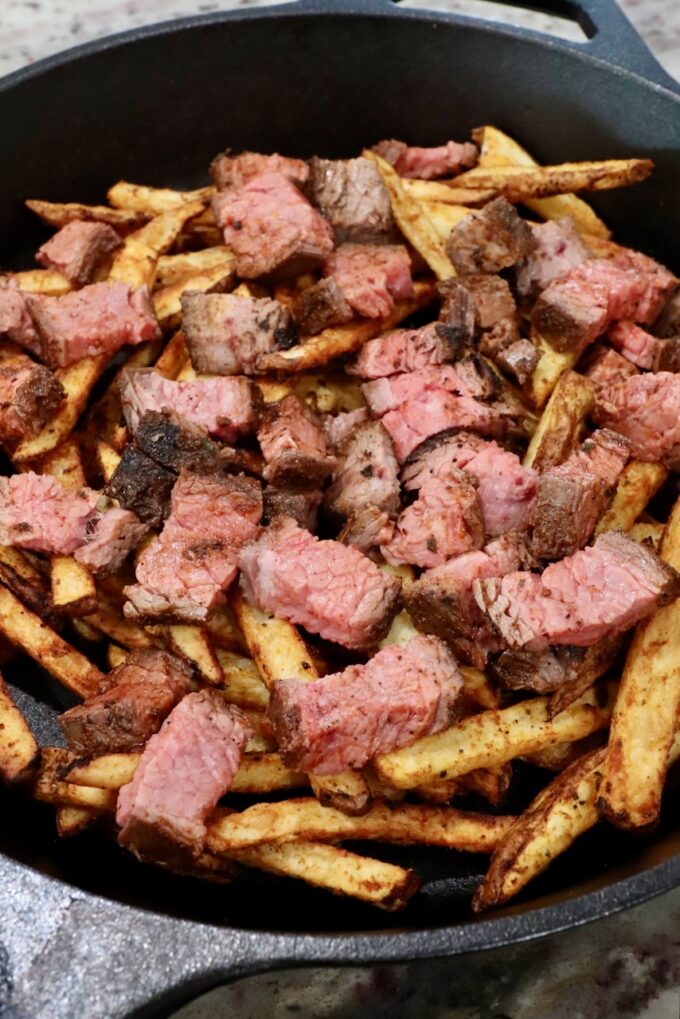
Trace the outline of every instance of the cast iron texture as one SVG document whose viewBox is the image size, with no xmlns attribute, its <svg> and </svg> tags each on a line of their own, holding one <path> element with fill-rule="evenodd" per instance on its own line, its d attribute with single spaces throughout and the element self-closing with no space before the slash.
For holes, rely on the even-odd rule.
<svg viewBox="0 0 680 1019">
<path fill-rule="evenodd" d="M 306 1 L 288 6 L 209 15 L 145 29 L 82 47 L 0 81 L 3 162 L 0 183 L 0 265 L 28 264 L 44 234 L 22 207 L 23 197 L 100 200 L 108 184 L 121 177 L 163 185 L 192 186 L 216 150 L 227 145 L 298 154 L 348 155 L 382 137 L 406 137 L 416 143 L 434 144 L 488 121 L 510 130 L 544 161 L 649 154 L 658 163 L 654 179 L 635 192 L 597 196 L 595 204 L 623 239 L 680 268 L 680 98 L 612 0 L 547 0 L 532 6 L 577 17 L 592 41 L 579 45 L 474 20 L 395 7 L 386 0 Z M 260 877 L 243 889 L 198 887 L 138 866 L 105 841 L 56 842 L 51 812 L 14 796 L 2 800 L 0 916 L 5 946 L 0 945 L 0 1014 L 35 1001 L 35 1017 L 152 1015 L 237 974 L 288 964 L 371 962 L 473 952 L 554 932 L 622 909 L 680 884 L 680 832 L 670 816 L 653 842 L 639 845 L 613 833 L 585 839 L 518 905 L 486 918 L 469 918 L 469 895 L 484 867 L 477 858 L 408 850 L 393 856 L 415 863 L 427 883 L 404 915 L 392 918 L 306 889 Z M 32 722 L 43 741 L 53 738 L 58 692 L 26 668 L 10 677 L 29 703 Z M 45 968 L 39 972 L 30 962 L 38 940 L 46 945 Z M 50 997 L 29 983 L 37 971 L 51 989 Z"/>
</svg>

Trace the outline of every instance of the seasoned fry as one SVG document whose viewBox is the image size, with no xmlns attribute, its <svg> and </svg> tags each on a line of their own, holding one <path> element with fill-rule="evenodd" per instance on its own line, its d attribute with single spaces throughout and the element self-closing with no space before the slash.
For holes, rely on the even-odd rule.
<svg viewBox="0 0 680 1019">
<path fill-rule="evenodd" d="M 75 202 L 69 203 L 55 203 L 42 200 L 30 199 L 25 201 L 25 205 L 46 223 L 56 228 L 60 228 L 70 222 L 77 220 L 95 221 L 109 224 L 120 230 L 133 229 L 139 225 L 148 217 L 141 213 L 131 210 L 114 209 L 107 206 L 89 205 Z"/>
<path fill-rule="evenodd" d="M 570 163 L 548 166 L 525 167 L 519 166 L 477 167 L 467 171 L 454 179 L 451 184 L 456 188 L 491 189 L 506 196 L 510 201 L 521 202 L 529 198 L 542 198 L 582 191 L 603 190 L 634 185 L 643 182 L 653 171 L 654 165 L 651 159 L 611 159 L 611 160 Z"/>
<path fill-rule="evenodd" d="M 229 605 L 225 604 L 212 610 L 206 624 L 206 628 L 215 647 L 234 652 L 243 652 L 247 650 L 243 636 L 236 621 L 233 611 Z"/>
<path fill-rule="evenodd" d="M 163 255 L 158 259 L 155 283 L 156 287 L 166 287 L 182 281 L 187 277 L 199 274 L 219 267 L 230 268 L 234 260 L 233 254 L 225 245 L 217 245 L 212 247 L 170 255 Z"/>
<path fill-rule="evenodd" d="M 414 286 L 414 298 L 397 302 L 393 311 L 387 317 L 380 319 L 359 319 L 346 325 L 326 329 L 314 337 L 305 339 L 298 345 L 286 350 L 263 355 L 258 360 L 258 369 L 264 372 L 272 371 L 301 372 L 317 368 L 340 356 L 356 352 L 369 340 L 397 326 L 402 320 L 428 304 L 434 298 L 434 288 L 430 283 L 416 282 Z"/>
<path fill-rule="evenodd" d="M 66 838 L 74 836 L 89 828 L 97 819 L 97 814 L 90 810 L 85 808 L 71 807 L 58 807 L 56 811 L 56 825 L 59 838 Z"/>
<path fill-rule="evenodd" d="M 69 620 L 71 628 L 75 631 L 78 636 L 84 640 L 94 644 L 98 643 L 104 639 L 104 633 L 90 624 L 80 617 L 74 617 Z"/>
<path fill-rule="evenodd" d="M 366 405 L 359 380 L 349 378 L 345 373 L 314 373 L 297 375 L 292 381 L 292 391 L 319 413 L 337 413 L 343 411 L 350 411 Z"/>
<path fill-rule="evenodd" d="M 400 788 L 411 788 L 434 780 L 455 778 L 478 768 L 493 767 L 551 744 L 579 739 L 606 726 L 609 720 L 616 689 L 614 683 L 591 689 L 568 708 L 551 720 L 548 715 L 549 698 L 538 697 L 501 710 L 486 711 L 469 717 L 439 733 L 422 738 L 410 746 L 378 757 L 375 764 L 378 775 L 387 783 Z"/>
<path fill-rule="evenodd" d="M 12 782 L 25 778 L 37 762 L 38 756 L 38 747 L 25 719 L 11 697 L 10 691 L 0 675 L 0 778 L 7 782 Z"/>
<path fill-rule="evenodd" d="M 50 577 L 52 601 L 55 610 L 66 615 L 78 616 L 87 615 L 95 609 L 97 602 L 97 593 L 95 584 L 92 576 L 88 569 L 70 556 L 54 556 L 50 564 Z"/>
<path fill-rule="evenodd" d="M 372 160 L 377 166 L 384 184 L 389 192 L 394 218 L 401 232 L 423 258 L 440 281 L 456 276 L 456 272 L 445 250 L 445 246 L 438 233 L 423 210 L 419 201 L 411 196 L 402 184 L 401 178 L 390 164 L 371 150 L 364 150 L 363 156 Z"/>
<path fill-rule="evenodd" d="M 19 289 L 29 293 L 40 294 L 47 296 L 60 296 L 72 290 L 71 282 L 65 277 L 56 271 L 48 269 L 33 269 L 7 274 L 7 276 Z"/>
<path fill-rule="evenodd" d="M 217 853 L 238 851 L 269 842 L 312 841 L 335 841 L 347 839 L 372 839 L 394 843 L 438 845 L 470 852 L 490 852 L 507 832 L 513 818 L 467 813 L 451 808 L 438 808 L 408 804 L 387 805 L 379 802 L 374 803 L 369 812 L 359 817 L 350 817 L 340 811 L 322 806 L 313 797 L 272 803 L 257 804 L 240 813 L 229 814 L 211 826 L 207 843 L 210 850 Z"/>
<path fill-rule="evenodd" d="M 110 670 L 112 670 L 125 662 L 129 656 L 129 652 L 125 649 L 114 643 L 110 643 L 107 647 L 106 654 L 107 663 Z"/>
<path fill-rule="evenodd" d="M 266 711 L 269 703 L 269 697 L 268 690 L 263 681 L 258 667 L 252 660 L 239 654 L 218 648 L 216 654 L 223 673 L 223 679 L 220 685 L 229 701 L 241 707 L 256 710 Z"/>
<path fill-rule="evenodd" d="M 529 396 L 535 408 L 539 410 L 543 407 L 556 385 L 561 376 L 575 365 L 579 357 L 574 351 L 556 352 L 541 336 L 534 336 L 534 340 L 540 352 L 540 357 L 530 380 L 527 384 Z"/>
<path fill-rule="evenodd" d="M 221 685 L 225 682 L 222 668 L 213 648 L 208 634 L 205 629 L 197 626 L 176 624 L 165 628 L 169 649 L 189 663 L 200 677 L 212 685 Z"/>
<path fill-rule="evenodd" d="M 666 480 L 669 472 L 662 464 L 631 461 L 624 469 L 620 477 L 611 505 L 597 525 L 596 534 L 616 528 L 628 531 Z"/>
<path fill-rule="evenodd" d="M 603 746 L 606 742 L 607 732 L 601 731 L 579 740 L 555 745 L 544 748 L 531 754 L 525 755 L 522 759 L 535 766 L 557 773 L 561 772 L 588 753 Z"/>
<path fill-rule="evenodd" d="M 532 467 L 540 471 L 560 464 L 576 449 L 582 439 L 586 420 L 594 402 L 594 388 L 588 379 L 572 371 L 565 371 L 559 379 L 547 404 L 528 447 L 523 463 L 525 467 Z"/>
<path fill-rule="evenodd" d="M 105 442 L 97 442 L 96 449 L 96 459 L 98 468 L 105 484 L 110 482 L 120 462 L 121 454 Z"/>
<path fill-rule="evenodd" d="M 124 181 L 119 181 L 107 191 L 107 199 L 111 205 L 118 209 L 128 210 L 150 217 L 158 216 L 167 211 L 180 208 L 186 204 L 198 202 L 203 206 L 209 201 L 215 191 L 214 187 L 209 186 L 189 191 L 182 191 L 166 188 L 156 188 Z"/>
<path fill-rule="evenodd" d="M 161 642 L 145 628 L 132 621 L 121 616 L 110 602 L 100 594 L 97 607 L 95 611 L 86 615 L 84 621 L 97 629 L 117 643 L 128 649 L 144 649 L 156 647 Z"/>
<path fill-rule="evenodd" d="M 45 576 L 31 558 L 29 553 L 7 546 L 0 546 L 0 582 L 10 589 L 14 594 L 31 608 L 43 614 L 50 610 L 49 599 L 49 585 Z"/>
<path fill-rule="evenodd" d="M 186 277 L 171 285 L 158 290 L 153 295 L 154 312 L 162 328 L 171 328 L 178 324 L 181 311 L 181 297 L 185 290 L 199 290 L 203 292 L 216 292 L 228 290 L 233 282 L 233 269 L 230 263 L 219 265 L 195 275 Z"/>
<path fill-rule="evenodd" d="M 37 473 L 50 474 L 56 477 L 64 487 L 71 489 L 83 488 L 86 484 L 86 479 L 79 448 L 77 442 L 72 438 L 71 437 L 42 459 L 36 467 Z"/>
<path fill-rule="evenodd" d="M 87 809 L 99 813 L 111 813 L 115 811 L 117 796 L 116 792 L 109 790 L 87 786 L 83 786 L 55 779 L 50 774 L 40 771 L 34 787 L 34 795 L 37 800 L 62 806 L 68 806 Z"/>
<path fill-rule="evenodd" d="M 506 800 L 512 780 L 513 774 L 512 764 L 508 762 L 497 767 L 477 769 L 456 779 L 460 788 L 483 798 L 495 809 L 500 808 Z"/>
<path fill-rule="evenodd" d="M 647 541 L 651 542 L 654 549 L 658 551 L 664 531 L 664 525 L 658 522 L 652 521 L 638 521 L 629 529 L 628 533 L 630 537 L 639 542 L 643 542 Z"/>
<path fill-rule="evenodd" d="M 142 227 L 133 233 L 128 235 L 123 245 L 114 256 L 108 278 L 137 287 L 145 285 L 151 289 L 154 284 L 157 263 L 160 256 L 169 250 L 180 234 L 186 222 L 202 210 L 203 204 L 199 201 L 185 203 L 163 212 L 151 219 Z"/>
<path fill-rule="evenodd" d="M 421 202 L 422 210 L 434 228 L 441 241 L 446 244 L 452 229 L 462 221 L 472 210 L 464 205 L 457 205 L 436 201 Z"/>
<path fill-rule="evenodd" d="M 494 188 L 486 191 L 469 188 L 456 188 L 446 181 L 425 180 L 408 178 L 400 178 L 401 188 L 408 196 L 424 204 L 433 203 L 438 204 L 443 203 L 454 206 L 461 205 L 473 207 L 491 200 L 499 194 Z"/>
</svg>

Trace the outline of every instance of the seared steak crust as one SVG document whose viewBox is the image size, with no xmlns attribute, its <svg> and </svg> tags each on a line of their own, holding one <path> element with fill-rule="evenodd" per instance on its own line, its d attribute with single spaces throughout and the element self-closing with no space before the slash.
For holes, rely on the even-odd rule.
<svg viewBox="0 0 680 1019">
<path fill-rule="evenodd" d="M 134 444 L 130 443 L 125 447 L 120 461 L 107 487 L 107 494 L 112 498 L 117 499 L 124 508 L 131 510 L 143 521 L 157 529 L 170 511 L 170 497 L 177 477 L 170 471 L 156 463 Z"/>
<path fill-rule="evenodd" d="M 336 466 L 336 458 L 329 453 L 325 433 L 320 418 L 294 394 L 289 394 L 279 401 L 266 405 L 263 412 L 258 437 L 265 461 L 263 477 L 276 487 L 292 490 L 318 489 Z"/>
<path fill-rule="evenodd" d="M 309 335 L 315 335 L 327 328 L 347 323 L 355 316 L 355 312 L 344 296 L 336 280 L 331 277 L 326 277 L 301 292 L 295 304 L 295 319 L 302 333 Z"/>
<path fill-rule="evenodd" d="M 51 414 L 65 398 L 66 394 L 62 384 L 48 368 L 37 364 L 28 357 L 18 352 L 0 363 L 0 442 L 14 442 L 33 437 L 42 427 Z"/>
<path fill-rule="evenodd" d="M 337 242 L 377 243 L 386 240 L 393 228 L 393 222 L 390 199 L 377 167 L 372 161 L 363 157 L 346 160 L 330 160 L 314 157 L 309 161 L 310 173 L 308 188 L 313 200 L 333 226 Z"/>
<path fill-rule="evenodd" d="M 462 275 L 474 273 L 496 273 L 512 266 L 536 248 L 536 242 L 529 226 L 518 214 L 514 206 L 504 198 L 500 197 L 487 204 L 483 209 L 471 212 L 452 229 L 446 247 L 447 253 L 458 272 Z"/>
</svg>

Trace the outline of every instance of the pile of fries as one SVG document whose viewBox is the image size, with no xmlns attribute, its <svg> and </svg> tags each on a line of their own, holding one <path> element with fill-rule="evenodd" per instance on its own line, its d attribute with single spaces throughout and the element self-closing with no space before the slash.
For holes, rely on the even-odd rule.
<svg viewBox="0 0 680 1019">
<path fill-rule="evenodd" d="M 341 848 L 344 840 L 434 845 L 460 851 L 492 854 L 489 869 L 472 903 L 477 911 L 507 902 L 601 818 L 634 832 L 651 829 L 657 821 L 666 772 L 680 753 L 680 601 L 661 609 L 635 632 L 621 676 L 594 671 L 580 697 L 563 708 L 555 698 L 536 696 L 502 705 L 499 691 L 484 673 L 464 668 L 463 717 L 448 729 L 376 759 L 368 770 L 321 778 L 295 773 L 282 763 L 267 714 L 269 688 L 280 677 L 312 681 L 333 666 L 308 647 L 294 626 L 256 610 L 236 590 L 206 625 L 141 626 L 123 616 L 123 588 L 131 579 L 130 567 L 97 583 L 86 568 L 67 555 L 48 559 L 0 546 L 0 660 L 8 664 L 21 653 L 29 656 L 69 691 L 83 699 L 97 692 L 104 676 L 94 660 L 115 668 L 134 648 L 167 648 L 191 664 L 198 684 L 212 687 L 246 712 L 255 730 L 231 791 L 255 798 L 253 805 L 236 811 L 227 799 L 211 821 L 206 849 L 191 873 L 213 880 L 230 881 L 246 866 L 290 877 L 391 910 L 403 907 L 419 885 L 413 871 Z M 482 154 L 477 168 L 451 181 L 407 180 L 370 150 L 390 194 L 395 220 L 428 269 L 416 282 L 414 299 L 400 303 L 387 320 L 354 320 L 268 357 L 269 376 L 257 380 L 266 402 L 294 391 L 320 412 L 351 410 L 364 404 L 359 384 L 343 373 L 335 361 L 433 301 L 436 282 L 456 274 L 444 248 L 450 229 L 473 209 L 502 194 L 545 220 L 570 215 L 595 254 L 617 250 L 605 225 L 575 192 L 633 184 L 650 173 L 650 161 L 635 159 L 540 167 L 514 140 L 491 126 L 474 133 Z M 127 234 L 105 278 L 149 287 L 166 340 L 140 346 L 127 355 L 127 366 L 152 366 L 172 380 L 196 377 L 178 323 L 184 290 L 226 290 L 235 287 L 232 254 L 223 244 L 210 209 L 211 187 L 184 192 L 119 182 L 108 191 L 108 206 L 27 202 L 42 221 L 57 228 L 74 219 L 99 220 Z M 116 382 L 105 357 L 91 357 L 56 372 L 68 397 L 38 435 L 8 451 L 15 470 L 54 474 L 68 487 L 101 486 L 111 478 L 128 438 Z M 118 790 L 133 777 L 140 753 L 125 753 L 84 760 L 59 747 L 39 747 L 0 679 L 0 777 L 56 807 L 58 834 L 70 837 L 99 822 L 111 828 Z M 524 462 L 542 468 L 562 462 L 580 441 L 594 396 L 588 379 L 574 371 L 573 356 L 545 346 L 524 399 L 541 416 Z M 664 560 L 680 570 L 680 504 L 664 526 L 646 514 L 646 506 L 667 478 L 663 466 L 631 462 L 599 529 L 622 528 L 639 540 L 652 540 Z M 544 769 L 546 786 L 519 817 L 501 813 L 518 758 Z M 16 286 L 33 293 L 64 294 L 71 284 L 57 273 L 41 269 L 10 274 Z M 416 631 L 405 612 L 399 613 L 384 644 L 405 644 Z M 290 303 L 305 279 L 276 289 L 275 297 Z M 463 810 L 470 795 L 488 804 L 488 810 Z M 99 380 L 107 382 L 96 401 L 91 396 Z M 405 585 L 414 577 L 408 567 L 399 571 Z"/>
</svg>

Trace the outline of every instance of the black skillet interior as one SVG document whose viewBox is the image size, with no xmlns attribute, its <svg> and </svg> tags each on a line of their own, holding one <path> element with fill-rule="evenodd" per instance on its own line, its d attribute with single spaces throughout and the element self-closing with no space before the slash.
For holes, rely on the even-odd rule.
<svg viewBox="0 0 680 1019">
<path fill-rule="evenodd" d="M 510 131 L 544 162 L 630 155 L 652 155 L 658 167 L 654 178 L 637 190 L 599 195 L 593 203 L 622 239 L 680 268 L 680 203 L 676 202 L 680 162 L 680 100 L 610 0 L 547 0 L 534 6 L 566 14 L 577 12 L 590 35 L 598 26 L 609 33 L 582 47 L 480 22 L 391 6 L 386 0 L 334 0 L 198 18 L 141 31 L 95 45 L 0 83 L 0 111 L 4 148 L 0 187 L 0 265 L 13 268 L 28 265 L 44 233 L 21 205 L 23 197 L 97 201 L 117 178 L 174 186 L 204 184 L 209 159 L 224 146 L 307 155 L 346 156 L 383 137 L 402 137 L 423 145 L 466 136 L 474 126 L 490 121 Z M 680 831 L 669 812 L 653 842 L 638 842 L 611 831 L 593 831 L 534 884 L 521 904 L 488 921 L 469 917 L 469 899 L 485 860 L 432 850 L 380 848 L 379 856 L 415 865 L 426 883 L 405 913 L 392 917 L 306 888 L 257 875 L 254 886 L 214 888 L 175 879 L 136 864 L 100 835 L 59 844 L 54 836 L 52 811 L 8 795 L 2 805 L 0 852 L 58 878 L 110 898 L 174 916 L 276 932 L 402 931 L 387 954 L 406 956 L 426 951 L 407 932 L 439 927 L 441 951 L 460 951 L 493 940 L 526 938 L 540 931 L 598 916 L 680 881 Z M 39 734 L 50 743 L 60 695 L 31 665 L 10 670 Z M 340 938 L 327 942 L 328 959 L 347 957 Z M 612 65 L 621 61 L 664 84 L 657 85 Z M 521 799 L 525 801 L 537 776 L 527 771 Z M 491 931 L 510 916 L 503 935 Z"/>
</svg>

